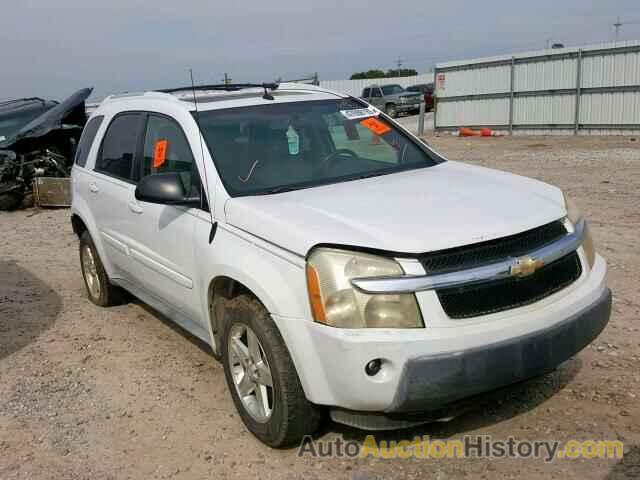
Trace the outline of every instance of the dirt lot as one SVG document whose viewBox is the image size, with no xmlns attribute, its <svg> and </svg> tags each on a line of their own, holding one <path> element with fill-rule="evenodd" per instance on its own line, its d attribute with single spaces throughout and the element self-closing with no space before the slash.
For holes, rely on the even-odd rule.
<svg viewBox="0 0 640 480">
<path fill-rule="evenodd" d="M 86 299 L 77 257 L 77 241 L 70 229 L 68 210 L 22 211 L 0 215 L 0 479 L 127 478 L 327 478 L 491 478 L 640 478 L 640 354 L 638 229 L 640 225 L 640 143 L 627 138 L 529 138 L 463 139 L 443 137 L 429 139 L 447 157 L 527 175 L 556 184 L 566 190 L 588 214 L 598 249 L 610 262 L 609 282 L 614 292 L 614 310 L 610 325 L 594 344 L 550 375 L 507 390 L 499 398 L 445 424 L 428 425 L 378 437 L 385 439 L 413 438 L 415 434 L 455 440 L 463 435 L 490 435 L 497 439 L 619 439 L 627 444 L 624 460 L 558 460 L 552 463 L 532 459 L 364 460 L 298 458 L 296 449 L 274 451 L 257 442 L 241 424 L 225 386 L 222 368 L 210 355 L 207 347 L 139 303 L 99 310 Z M 319 438 L 327 441 L 339 435 L 362 442 L 364 433 L 328 423 Z"/>
</svg>

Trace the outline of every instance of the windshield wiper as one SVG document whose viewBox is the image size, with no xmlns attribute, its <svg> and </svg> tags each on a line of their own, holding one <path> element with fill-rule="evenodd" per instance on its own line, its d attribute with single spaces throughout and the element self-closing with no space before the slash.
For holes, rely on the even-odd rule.
<svg viewBox="0 0 640 480">
<path fill-rule="evenodd" d="M 386 175 L 386 174 L 390 173 L 394 173 L 392 172 L 384 171 L 382 172 L 371 172 L 359 175 L 354 177 L 350 177 L 349 180 L 357 180 Z"/>
<path fill-rule="evenodd" d="M 268 190 L 259 192 L 255 195 L 264 195 L 282 193 L 291 191 L 299 189 L 301 187 L 283 186 L 279 186 Z"/>
</svg>

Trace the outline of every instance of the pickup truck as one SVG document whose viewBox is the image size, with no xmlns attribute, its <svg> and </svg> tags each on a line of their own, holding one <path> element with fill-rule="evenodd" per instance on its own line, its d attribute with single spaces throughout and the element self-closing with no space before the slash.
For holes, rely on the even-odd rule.
<svg viewBox="0 0 640 480">
<path fill-rule="evenodd" d="M 402 86 L 395 84 L 389 85 L 372 85 L 363 89 L 361 98 L 383 111 L 389 116 L 393 118 L 397 117 L 401 113 L 418 113 L 423 97 L 422 92 L 410 92 L 405 90 Z"/>
</svg>

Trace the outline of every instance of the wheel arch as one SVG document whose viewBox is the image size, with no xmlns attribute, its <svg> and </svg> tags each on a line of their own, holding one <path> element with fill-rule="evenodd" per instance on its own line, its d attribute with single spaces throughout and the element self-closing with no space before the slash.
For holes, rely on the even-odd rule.
<svg viewBox="0 0 640 480">
<path fill-rule="evenodd" d="M 71 222 L 73 231 L 79 239 L 84 232 L 88 230 L 87 226 L 83 219 L 77 213 L 73 213 L 71 217 Z"/>
<path fill-rule="evenodd" d="M 216 305 L 220 308 L 224 308 L 224 303 L 216 302 L 219 298 L 230 300 L 240 295 L 246 294 L 252 296 L 269 312 L 273 311 L 263 299 L 264 295 L 256 294 L 255 288 L 252 288 L 236 278 L 236 276 L 227 274 L 221 274 L 210 280 L 207 290 L 207 321 L 211 339 L 212 347 L 217 351 L 220 344 L 220 335 L 223 329 L 223 320 L 219 311 L 215 311 Z M 219 356 L 219 351 L 214 352 Z"/>
</svg>

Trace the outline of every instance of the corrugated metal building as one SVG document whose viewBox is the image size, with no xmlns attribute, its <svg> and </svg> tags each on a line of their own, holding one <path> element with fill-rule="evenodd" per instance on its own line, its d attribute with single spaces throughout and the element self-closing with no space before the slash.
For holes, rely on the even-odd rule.
<svg viewBox="0 0 640 480">
<path fill-rule="evenodd" d="M 437 130 L 453 130 L 462 127 L 486 127 L 513 133 L 536 134 L 640 134 L 640 40 L 575 48 L 554 49 L 504 56 L 438 64 L 435 72 L 438 101 L 435 122 Z"/>
</svg>

